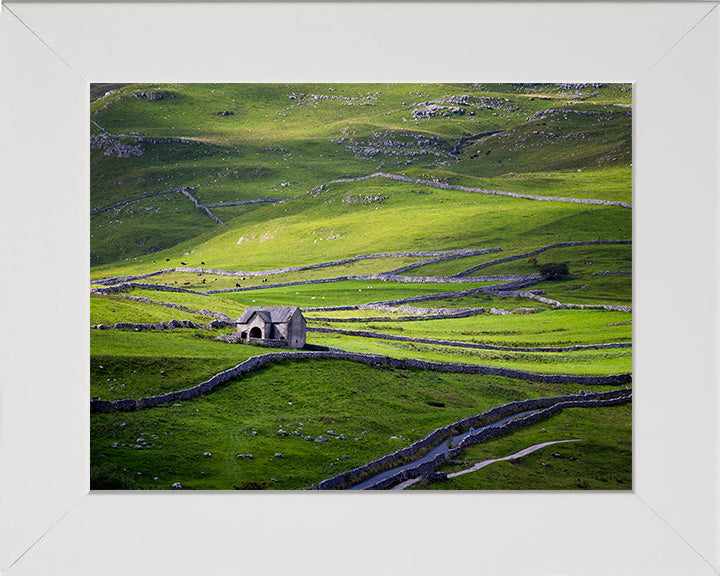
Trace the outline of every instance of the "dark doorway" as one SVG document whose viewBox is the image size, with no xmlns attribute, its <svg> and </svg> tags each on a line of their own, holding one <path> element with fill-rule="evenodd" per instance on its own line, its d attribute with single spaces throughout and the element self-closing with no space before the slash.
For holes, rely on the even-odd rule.
<svg viewBox="0 0 720 576">
<path fill-rule="evenodd" d="M 250 335 L 249 333 L 250 338 L 262 338 L 262 333 L 260 328 L 258 327 L 252 327 L 250 331 Z"/>
</svg>

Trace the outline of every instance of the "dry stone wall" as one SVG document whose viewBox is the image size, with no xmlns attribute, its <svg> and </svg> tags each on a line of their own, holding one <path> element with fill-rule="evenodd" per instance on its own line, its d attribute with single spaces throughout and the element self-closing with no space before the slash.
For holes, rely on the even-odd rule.
<svg viewBox="0 0 720 576">
<path fill-rule="evenodd" d="M 632 343 L 614 343 L 583 345 L 577 345 L 562 347 L 513 347 L 455 341 L 410 337 L 371 331 L 336 329 L 338 328 L 307 327 L 307 332 L 333 333 L 377 339 L 409 342 L 467 348 L 489 350 L 524 352 L 560 352 L 603 349 L 626 348 L 632 347 Z"/>
<path fill-rule="evenodd" d="M 377 367 L 386 366 L 399 369 L 417 369 L 455 373 L 496 375 L 535 382 L 556 383 L 570 383 L 584 385 L 620 385 L 630 383 L 633 377 L 629 373 L 606 376 L 586 376 L 535 374 L 516 370 L 489 366 L 446 363 L 435 363 L 412 359 L 397 359 L 380 355 L 335 351 L 301 352 L 285 352 L 269 353 L 253 357 L 227 370 L 216 375 L 204 382 L 188 389 L 145 398 L 114 401 L 91 400 L 91 412 L 140 409 L 191 398 L 210 392 L 218 386 L 251 371 L 273 362 L 303 359 L 328 359 L 349 360 Z"/>
<path fill-rule="evenodd" d="M 458 277 L 469 275 L 478 270 L 502 263 L 530 257 L 552 249 L 559 248 L 579 246 L 598 245 L 631 244 L 632 240 L 598 240 L 596 241 L 585 241 L 558 243 L 550 245 L 525 253 L 506 257 L 480 264 L 454 275 Z"/>
<path fill-rule="evenodd" d="M 509 403 L 480 414 L 469 417 L 434 431 L 424 438 L 404 448 L 364 465 L 342 473 L 319 483 L 317 488 L 322 490 L 344 488 L 354 485 L 378 473 L 399 465 L 433 447 L 453 435 L 464 432 L 475 426 L 485 426 L 511 415 L 531 411 L 536 412 L 494 428 L 485 428 L 467 436 L 457 446 L 429 461 L 400 471 L 372 485 L 369 489 L 383 489 L 407 479 L 419 476 L 427 477 L 440 465 L 450 459 L 458 457 L 464 447 L 500 436 L 520 427 L 535 423 L 547 418 L 567 407 L 597 407 L 617 405 L 631 401 L 631 389 L 621 389 L 600 393 L 584 393 L 576 395 L 557 396 Z"/>
<path fill-rule="evenodd" d="M 163 330 L 183 328 L 212 330 L 217 329 L 231 327 L 235 327 L 235 322 L 220 320 L 214 320 L 207 324 L 200 324 L 187 320 L 179 320 L 173 319 L 167 322 L 147 323 L 137 323 L 121 322 L 108 325 L 99 324 L 97 325 L 91 325 L 91 329 L 108 330 L 108 329 L 144 331 L 145 330 Z"/>
<path fill-rule="evenodd" d="M 160 195 L 164 195 L 179 192 L 183 189 L 177 188 L 163 191 L 151 192 L 147 193 L 135 198 L 117 203 L 103 208 L 99 208 L 91 211 L 89 215 L 96 215 L 110 210 L 116 208 L 148 198 Z"/>
<path fill-rule="evenodd" d="M 97 284 L 111 284 L 149 277 L 170 272 L 183 272 L 204 273 L 218 275 L 240 277 L 248 277 L 267 276 L 343 265 L 366 259 L 413 257 L 426 257 L 445 256 L 449 258 L 458 258 L 490 252 L 496 252 L 501 248 L 491 248 L 489 249 L 472 249 L 425 251 L 408 251 L 393 253 L 381 253 L 363 254 L 348 258 L 307 265 L 281 268 L 262 271 L 233 271 L 217 269 L 194 267 L 174 267 L 143 275 L 119 277 L 92 281 Z"/>
<path fill-rule="evenodd" d="M 212 220 L 221 225 L 224 223 L 219 219 L 210 211 L 208 207 L 200 203 L 195 197 L 191 195 L 187 188 L 183 188 L 181 191 L 187 198 L 191 200 L 196 208 L 200 209 L 206 213 Z"/>
<path fill-rule="evenodd" d="M 206 294 L 231 293 L 273 288 L 307 285 L 323 284 L 357 280 L 364 281 L 393 281 L 405 283 L 456 283 L 493 282 L 507 282 L 507 284 L 491 286 L 495 289 L 499 289 L 503 286 L 509 286 L 509 290 L 517 287 L 531 285 L 543 279 L 541 275 L 502 275 L 471 277 L 421 277 L 390 275 L 382 273 L 380 274 L 344 276 L 332 278 L 295 281 L 282 283 L 266 284 L 206 291 Z"/>
<path fill-rule="evenodd" d="M 353 178 L 344 178 L 338 179 L 328 182 L 328 184 L 336 183 L 355 182 L 375 178 L 384 178 L 429 186 L 442 189 L 465 191 L 491 195 L 498 195 L 540 201 L 552 201 L 609 206 L 618 206 L 626 208 L 632 208 L 631 204 L 623 202 L 592 199 L 584 199 L 546 196 L 533 195 L 461 186 L 451 185 L 438 180 L 426 180 L 393 174 L 378 172 L 365 176 Z"/>
<path fill-rule="evenodd" d="M 408 316 L 398 316 L 394 318 L 387 316 L 355 317 L 308 317 L 307 320 L 317 322 L 351 322 L 355 323 L 366 322 L 394 322 L 417 321 L 457 318 L 463 318 L 485 313 L 484 307 L 461 309 L 436 309 L 437 313 L 425 314 L 419 314 Z M 303 309 L 304 312 L 308 312 L 308 309 Z"/>
<path fill-rule="evenodd" d="M 226 314 L 205 309 L 197 310 L 189 308 L 183 305 L 166 302 L 159 302 L 153 301 L 147 298 L 124 294 L 115 294 L 114 297 L 119 298 L 170 308 L 177 309 L 187 312 L 215 318 L 222 321 L 229 321 L 230 317 Z M 94 293 L 98 293 L 96 290 Z"/>
<path fill-rule="evenodd" d="M 155 284 L 151 284 L 132 282 L 127 282 L 125 283 L 109 286 L 105 288 L 96 288 L 91 290 L 91 293 L 100 294 L 110 294 L 124 291 L 136 288 L 156 291 L 177 292 L 187 293 L 207 296 L 207 293 L 171 286 Z"/>
<path fill-rule="evenodd" d="M 490 294 L 500 297 L 514 297 L 527 298 L 547 304 L 560 309 L 601 309 L 611 311 L 632 312 L 632 307 L 623 305 L 589 304 L 581 304 L 563 303 L 534 293 L 529 291 L 489 291 Z"/>
</svg>

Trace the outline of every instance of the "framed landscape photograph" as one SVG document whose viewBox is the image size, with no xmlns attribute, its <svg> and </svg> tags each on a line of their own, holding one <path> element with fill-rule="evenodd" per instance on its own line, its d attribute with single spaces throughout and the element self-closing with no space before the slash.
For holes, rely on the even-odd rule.
<svg viewBox="0 0 720 576">
<path fill-rule="evenodd" d="M 716 574 L 718 569 L 717 284 L 718 14 L 715 3 L 609 4 L 291 4 L 41 4 L 14 2 L 0 14 L 3 77 L 13 89 L 2 93 L 2 312 L 3 316 L 0 569 L 4 575 L 149 573 L 223 574 L 236 569 L 259 574 L 453 574 L 478 567 L 499 574 Z M 429 535 L 442 554 L 416 554 Z"/>
<path fill-rule="evenodd" d="M 90 84 L 91 173 L 90 252 L 91 489 L 403 489 L 631 490 L 632 486 L 632 109 L 631 84 L 584 83 L 322 84 Z"/>
</svg>

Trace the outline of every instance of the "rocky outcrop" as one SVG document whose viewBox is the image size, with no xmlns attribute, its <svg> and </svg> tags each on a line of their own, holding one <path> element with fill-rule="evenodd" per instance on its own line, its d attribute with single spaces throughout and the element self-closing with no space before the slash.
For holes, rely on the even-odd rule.
<svg viewBox="0 0 720 576">
<path fill-rule="evenodd" d="M 175 96 L 173 93 L 161 91 L 142 91 L 144 92 L 135 93 L 131 94 L 132 97 L 139 98 L 143 98 L 149 101 L 153 102 L 162 100 L 166 98 L 174 98 Z"/>
</svg>

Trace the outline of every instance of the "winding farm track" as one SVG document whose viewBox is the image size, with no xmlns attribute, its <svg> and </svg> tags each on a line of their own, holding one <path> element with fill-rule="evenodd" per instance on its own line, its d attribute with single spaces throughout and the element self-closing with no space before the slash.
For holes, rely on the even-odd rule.
<svg viewBox="0 0 720 576">
<path fill-rule="evenodd" d="M 562 443 L 582 441 L 580 439 L 570 439 L 566 440 L 551 441 L 538 444 L 528 447 L 510 455 L 500 458 L 484 460 L 475 464 L 471 467 L 457 472 L 447 474 L 447 478 L 452 478 L 479 470 L 493 463 L 503 461 L 509 461 L 517 459 L 548 446 Z M 391 488 L 391 490 L 402 490 L 420 481 L 420 478 L 414 478 L 405 481 Z"/>
<path fill-rule="evenodd" d="M 517 352 L 560 352 L 624 348 L 631 348 L 633 343 L 614 343 L 583 345 L 577 345 L 561 347 L 514 347 L 444 340 L 411 337 L 371 331 L 362 331 L 316 327 L 307 327 L 307 332 L 334 333 L 359 337 L 437 345 L 475 349 Z"/>
<path fill-rule="evenodd" d="M 351 182 L 357 182 L 373 178 L 385 178 L 393 180 L 408 182 L 443 189 L 465 191 L 491 195 L 498 195 L 531 200 L 544 201 L 553 201 L 570 203 L 615 206 L 631 209 L 633 204 L 616 201 L 610 201 L 595 199 L 584 199 L 533 195 L 477 188 L 453 185 L 438 181 L 433 181 L 380 172 L 377 172 L 372 174 L 364 176 L 351 178 L 342 178 L 329 181 L 327 184 Z"/>
</svg>

